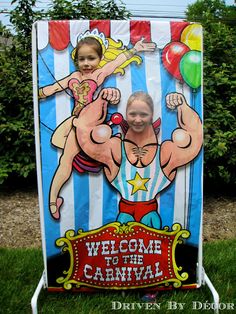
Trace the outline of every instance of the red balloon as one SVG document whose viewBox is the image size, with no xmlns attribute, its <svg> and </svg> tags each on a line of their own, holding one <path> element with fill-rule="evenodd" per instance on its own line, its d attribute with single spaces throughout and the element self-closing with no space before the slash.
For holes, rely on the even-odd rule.
<svg viewBox="0 0 236 314">
<path fill-rule="evenodd" d="M 111 120 L 112 124 L 119 125 L 123 120 L 123 118 L 122 114 L 121 114 L 117 112 L 113 114 L 112 113 Z"/>
<path fill-rule="evenodd" d="M 181 81 L 183 81 L 183 78 L 180 72 L 180 68 L 179 64 L 181 59 L 184 54 L 190 50 L 190 48 L 186 45 L 180 42 L 171 42 L 164 47 L 162 54 L 162 61 L 166 69 L 172 76 Z"/>
</svg>

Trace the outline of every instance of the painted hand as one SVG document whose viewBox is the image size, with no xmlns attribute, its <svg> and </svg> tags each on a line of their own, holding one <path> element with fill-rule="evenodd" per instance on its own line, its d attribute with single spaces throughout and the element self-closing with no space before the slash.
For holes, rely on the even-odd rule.
<svg viewBox="0 0 236 314">
<path fill-rule="evenodd" d="M 155 51 L 156 47 L 156 44 L 154 42 L 146 43 L 144 42 L 144 38 L 143 38 L 137 42 L 136 43 L 134 46 L 134 49 L 138 52 L 144 51 L 148 51 L 152 52 Z"/>
<path fill-rule="evenodd" d="M 179 93 L 171 93 L 166 95 L 166 104 L 169 109 L 173 110 L 177 108 L 177 107 L 182 105 L 187 103 L 186 102 L 184 95 L 183 95 Z"/>
<path fill-rule="evenodd" d="M 118 89 L 114 88 L 106 88 L 102 89 L 99 95 L 102 99 L 107 100 L 109 103 L 114 105 L 119 103 L 121 97 L 120 92 Z"/>
</svg>

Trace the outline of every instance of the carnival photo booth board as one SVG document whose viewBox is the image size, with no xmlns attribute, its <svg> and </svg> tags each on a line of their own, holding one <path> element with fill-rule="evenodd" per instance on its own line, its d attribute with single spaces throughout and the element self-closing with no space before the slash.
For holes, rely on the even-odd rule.
<svg viewBox="0 0 236 314">
<path fill-rule="evenodd" d="M 202 183 L 203 156 L 202 149 L 202 29 L 199 24 L 183 22 L 139 21 L 74 21 L 38 21 L 34 26 L 36 33 L 35 46 L 37 86 L 34 85 L 36 145 L 39 197 L 46 286 L 50 291 L 84 291 L 100 289 L 147 289 L 196 288 L 201 285 L 202 245 L 201 235 L 203 198 Z M 131 164 L 125 152 L 125 137 L 129 127 L 126 121 L 126 106 L 128 98 L 136 91 L 146 92 L 152 97 L 154 105 L 153 129 L 156 137 L 155 157 L 149 164 Z M 79 81 L 75 61 L 77 42 L 86 37 L 94 37 L 102 45 L 103 57 L 99 65 L 100 73 L 122 53 L 125 61 L 111 73 L 105 73 L 103 83 L 87 79 Z M 111 179 L 108 173 L 109 165 L 89 149 L 95 142 L 84 143 L 86 125 L 103 114 L 101 125 L 106 129 L 110 127 L 110 136 L 123 157 L 118 164 L 114 159 L 115 166 L 119 169 L 115 177 Z M 107 89 L 119 92 L 119 102 L 114 105 L 103 95 Z M 71 135 L 79 148 L 79 152 L 73 155 L 68 147 L 68 139 Z M 146 148 L 137 146 L 133 148 L 140 163 Z M 172 163 L 169 174 L 163 168 Z M 146 48 L 132 50 L 138 44 Z M 70 158 L 64 158 L 68 149 Z M 164 153 L 168 160 L 162 159 Z"/>
</svg>

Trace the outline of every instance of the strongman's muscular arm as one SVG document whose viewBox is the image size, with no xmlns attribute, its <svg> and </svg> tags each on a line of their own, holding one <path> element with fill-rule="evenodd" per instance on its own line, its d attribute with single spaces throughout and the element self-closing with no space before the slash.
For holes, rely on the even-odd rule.
<svg viewBox="0 0 236 314">
<path fill-rule="evenodd" d="M 177 109 L 177 113 L 179 128 L 177 128 L 173 131 L 171 140 L 163 142 L 161 146 L 161 162 L 162 168 L 166 176 L 171 180 L 175 178 L 177 168 L 186 164 L 193 160 L 198 154 L 202 146 L 203 140 L 203 130 L 201 121 L 199 116 L 187 103 L 185 98 L 182 94 L 176 93 L 171 93 L 166 96 L 166 103 L 168 108 L 172 110 Z"/>
<path fill-rule="evenodd" d="M 76 135 L 79 145 L 88 156 L 104 164 L 106 170 L 106 174 L 109 180 L 112 180 L 113 175 L 117 168 L 121 157 L 120 146 L 121 142 L 120 138 L 112 135 L 111 127 L 104 123 L 106 117 L 108 101 L 112 104 L 117 104 L 120 99 L 120 91 L 114 88 L 107 88 L 101 90 L 96 100 L 95 100 L 83 108 L 78 117 L 74 118 L 73 124 L 76 129 Z"/>
</svg>

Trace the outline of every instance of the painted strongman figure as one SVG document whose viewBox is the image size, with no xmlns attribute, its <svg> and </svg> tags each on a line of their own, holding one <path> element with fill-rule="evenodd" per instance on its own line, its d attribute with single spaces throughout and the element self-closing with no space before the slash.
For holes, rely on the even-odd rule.
<svg viewBox="0 0 236 314">
<path fill-rule="evenodd" d="M 203 136 L 202 131 L 202 124 L 198 114 L 188 105 L 183 95 L 178 93 L 171 93 L 166 96 L 166 105 L 171 110 L 176 110 L 179 126 L 173 131 L 171 139 L 158 144 L 157 136 L 153 124 L 153 102 L 151 97 L 147 94 L 143 92 L 137 92 L 131 95 L 127 103 L 126 114 L 126 118 L 128 125 L 128 129 L 123 139 L 119 134 L 112 136 L 112 130 L 105 122 L 108 103 L 114 104 L 118 104 L 120 99 L 120 94 L 119 90 L 112 88 L 102 89 L 95 101 L 88 105 L 81 111 L 80 115 L 73 120 L 73 124 L 76 129 L 76 133 L 78 144 L 87 155 L 100 162 L 104 165 L 104 172 L 109 182 L 120 192 L 121 196 L 117 221 L 124 223 L 131 221 L 137 221 L 154 228 L 161 229 L 161 218 L 157 211 L 157 201 L 156 197 L 168 186 L 172 183 L 175 178 L 178 167 L 185 165 L 195 158 L 201 149 Z"/>
</svg>

